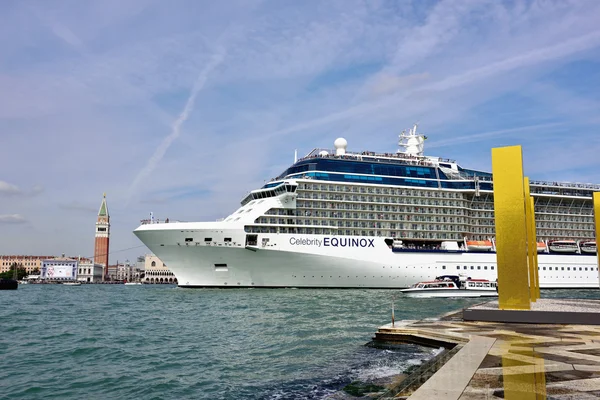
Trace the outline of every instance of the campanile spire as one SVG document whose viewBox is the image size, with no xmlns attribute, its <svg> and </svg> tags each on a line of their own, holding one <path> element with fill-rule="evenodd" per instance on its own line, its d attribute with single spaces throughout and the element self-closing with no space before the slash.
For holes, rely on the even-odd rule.
<svg viewBox="0 0 600 400">
<path fill-rule="evenodd" d="M 108 261 L 109 249 L 110 227 L 110 218 L 106 201 L 106 193 L 104 193 L 100 208 L 98 213 L 95 232 L 95 240 L 94 263 L 103 265 L 104 271 L 104 277 L 108 276 Z"/>
</svg>

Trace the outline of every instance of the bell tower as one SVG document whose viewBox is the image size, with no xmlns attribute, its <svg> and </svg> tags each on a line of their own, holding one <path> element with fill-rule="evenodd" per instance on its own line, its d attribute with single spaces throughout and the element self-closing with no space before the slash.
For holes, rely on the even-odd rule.
<svg viewBox="0 0 600 400">
<path fill-rule="evenodd" d="M 110 226 L 110 219 L 106 202 L 106 194 L 104 193 L 102 202 L 98 213 L 95 232 L 94 263 L 103 265 L 104 269 L 103 280 L 108 274 L 108 262 L 109 248 Z"/>
</svg>

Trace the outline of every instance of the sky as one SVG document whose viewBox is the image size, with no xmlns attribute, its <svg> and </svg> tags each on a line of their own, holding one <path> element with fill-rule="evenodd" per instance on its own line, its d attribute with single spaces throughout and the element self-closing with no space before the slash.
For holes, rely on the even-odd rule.
<svg viewBox="0 0 600 400">
<path fill-rule="evenodd" d="M 418 122 L 420 131 L 428 136 L 424 154 L 456 159 L 462 167 L 491 171 L 491 147 L 522 144 L 525 174 L 536 180 L 600 183 L 600 2 L 595 0 L 500 1 L 496 0 L 410 1 L 289 1 L 229 0 L 225 2 L 190 0 L 0 1 L 0 254 L 65 255 L 93 256 L 95 220 L 105 192 L 111 219 L 111 264 L 140 256 L 148 251 L 132 232 L 152 212 L 156 218 L 189 221 L 211 221 L 230 215 L 249 191 L 258 188 L 293 163 L 295 149 L 301 157 L 315 148 L 332 148 L 336 137 L 346 137 L 349 151 L 397 151 L 397 134 Z"/>
</svg>

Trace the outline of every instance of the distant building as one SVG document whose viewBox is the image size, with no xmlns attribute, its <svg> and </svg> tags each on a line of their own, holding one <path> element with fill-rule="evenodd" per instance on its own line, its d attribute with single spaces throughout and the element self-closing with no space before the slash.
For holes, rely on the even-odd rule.
<svg viewBox="0 0 600 400">
<path fill-rule="evenodd" d="M 144 265 L 144 269 L 145 271 L 144 276 L 143 283 L 177 283 L 177 280 L 174 275 L 162 261 L 158 257 L 153 254 L 149 254 L 145 256 Z"/>
<path fill-rule="evenodd" d="M 116 265 L 112 265 L 105 268 L 104 269 L 104 275 L 103 280 L 106 281 L 117 281 L 117 267 Z"/>
<path fill-rule="evenodd" d="M 41 264 L 40 275 L 40 279 L 48 281 L 72 281 L 77 280 L 78 266 L 78 260 L 74 259 L 60 257 L 52 259 L 43 260 Z"/>
<path fill-rule="evenodd" d="M 124 263 L 117 263 L 116 279 L 120 281 L 133 282 L 139 282 L 142 274 L 143 273 L 138 264 L 133 264 L 128 261 Z"/>
<path fill-rule="evenodd" d="M 27 273 L 33 273 L 36 269 L 39 271 L 42 265 L 42 260 L 55 258 L 52 256 L 42 256 L 20 255 L 0 255 L 0 272 L 6 272 L 10 270 L 10 266 L 14 263 L 16 263 L 18 268 L 24 268 Z"/>
<path fill-rule="evenodd" d="M 79 258 L 77 280 L 81 282 L 94 283 L 102 281 L 104 272 L 104 267 L 100 264 L 95 263 L 91 260 L 86 258 Z"/>
<path fill-rule="evenodd" d="M 110 218 L 106 202 L 106 194 L 104 194 L 103 199 L 98 214 L 96 223 L 95 236 L 94 263 L 102 265 L 105 269 L 105 273 L 104 274 L 105 278 L 109 276 L 108 270 L 109 266 L 109 250 L 110 228 Z"/>
</svg>

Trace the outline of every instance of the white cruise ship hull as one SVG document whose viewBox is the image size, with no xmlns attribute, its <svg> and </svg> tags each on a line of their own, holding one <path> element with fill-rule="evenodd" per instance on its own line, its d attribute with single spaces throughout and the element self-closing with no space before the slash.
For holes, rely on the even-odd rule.
<svg viewBox="0 0 600 400">
<path fill-rule="evenodd" d="M 256 245 L 246 246 L 246 233 L 237 225 L 218 222 L 214 223 L 179 223 L 142 225 L 134 231 L 140 240 L 167 265 L 176 277 L 180 287 L 219 288 L 251 287 L 274 288 L 406 288 L 419 281 L 430 280 L 441 275 L 463 273 L 473 278 L 493 280 L 497 279 L 496 253 L 428 251 L 393 251 L 381 237 L 368 237 L 279 234 L 258 234 Z M 598 288 L 597 255 L 538 254 L 540 284 L 541 288 Z"/>
</svg>

